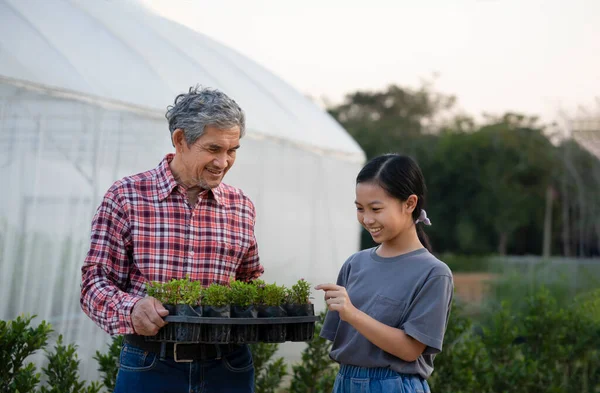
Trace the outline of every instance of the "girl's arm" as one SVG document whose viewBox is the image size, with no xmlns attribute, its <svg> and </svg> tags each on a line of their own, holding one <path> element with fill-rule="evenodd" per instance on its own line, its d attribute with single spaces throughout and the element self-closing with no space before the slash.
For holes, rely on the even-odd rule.
<svg viewBox="0 0 600 393">
<path fill-rule="evenodd" d="M 407 362 L 415 361 L 422 354 L 427 346 L 406 334 L 403 330 L 388 326 L 374 319 L 365 313 L 355 308 L 352 304 L 344 287 L 333 284 L 321 284 L 314 288 L 325 291 L 325 296 L 329 310 L 336 311 L 339 313 L 341 319 L 350 324 L 360 333 L 372 343 L 383 350 Z"/>
</svg>

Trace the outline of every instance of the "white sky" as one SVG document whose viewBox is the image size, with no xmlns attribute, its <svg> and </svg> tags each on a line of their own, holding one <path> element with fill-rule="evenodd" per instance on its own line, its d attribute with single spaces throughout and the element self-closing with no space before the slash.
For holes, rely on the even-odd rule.
<svg viewBox="0 0 600 393">
<path fill-rule="evenodd" d="M 333 102 L 339 102 L 345 94 L 360 89 L 380 89 L 391 83 L 417 88 L 421 79 L 437 74 L 436 90 L 456 95 L 460 107 L 470 114 L 477 115 L 484 111 L 497 114 L 512 110 L 539 115 L 546 121 L 554 120 L 560 108 L 572 113 L 578 105 L 596 109 L 595 97 L 600 97 L 600 0 L 356 0 L 260 0 L 141 0 L 159 14 L 179 22 L 237 50 L 270 70 L 303 93 L 315 97 L 326 97 Z"/>
</svg>

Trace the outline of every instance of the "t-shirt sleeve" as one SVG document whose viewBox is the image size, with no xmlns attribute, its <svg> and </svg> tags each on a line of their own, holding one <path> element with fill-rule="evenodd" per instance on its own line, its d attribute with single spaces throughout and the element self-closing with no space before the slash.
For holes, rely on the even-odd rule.
<svg viewBox="0 0 600 393">
<path fill-rule="evenodd" d="M 339 313 L 336 311 L 332 311 L 328 310 L 326 314 L 320 334 L 320 336 L 328 340 L 333 341 L 335 337 L 340 321 Z M 341 268 L 335 285 L 346 286 L 347 280 L 348 260 Z"/>
<path fill-rule="evenodd" d="M 427 346 L 423 354 L 436 354 L 442 351 L 443 340 L 448 320 L 453 294 L 453 282 L 451 276 L 443 275 L 429 278 L 423 286 L 409 306 L 404 322 L 400 328 L 408 335 Z"/>
</svg>

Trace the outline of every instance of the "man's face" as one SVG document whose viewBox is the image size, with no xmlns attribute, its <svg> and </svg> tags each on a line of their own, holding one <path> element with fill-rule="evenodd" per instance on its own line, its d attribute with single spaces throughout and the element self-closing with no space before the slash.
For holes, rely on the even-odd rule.
<svg viewBox="0 0 600 393">
<path fill-rule="evenodd" d="M 222 129 L 212 126 L 206 126 L 204 134 L 193 144 L 188 146 L 184 139 L 176 143 L 177 151 L 183 167 L 180 176 L 187 187 L 199 186 L 204 189 L 210 189 L 218 187 L 224 176 L 234 164 L 236 156 L 236 152 L 239 147 L 240 135 L 240 129 L 238 126 L 228 129 Z"/>
</svg>

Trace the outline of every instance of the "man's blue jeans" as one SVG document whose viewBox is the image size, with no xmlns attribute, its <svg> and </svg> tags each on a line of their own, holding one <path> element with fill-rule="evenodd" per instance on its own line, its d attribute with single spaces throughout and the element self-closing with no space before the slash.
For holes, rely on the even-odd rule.
<svg viewBox="0 0 600 393">
<path fill-rule="evenodd" d="M 251 352 L 246 344 L 239 349 L 224 355 L 219 359 L 181 363 L 175 362 L 172 357 L 161 360 L 158 353 L 145 351 L 140 348 L 124 343 L 120 356 L 120 364 L 116 382 L 115 393 L 209 393 L 225 392 L 238 393 L 254 393 L 254 367 Z"/>
</svg>

